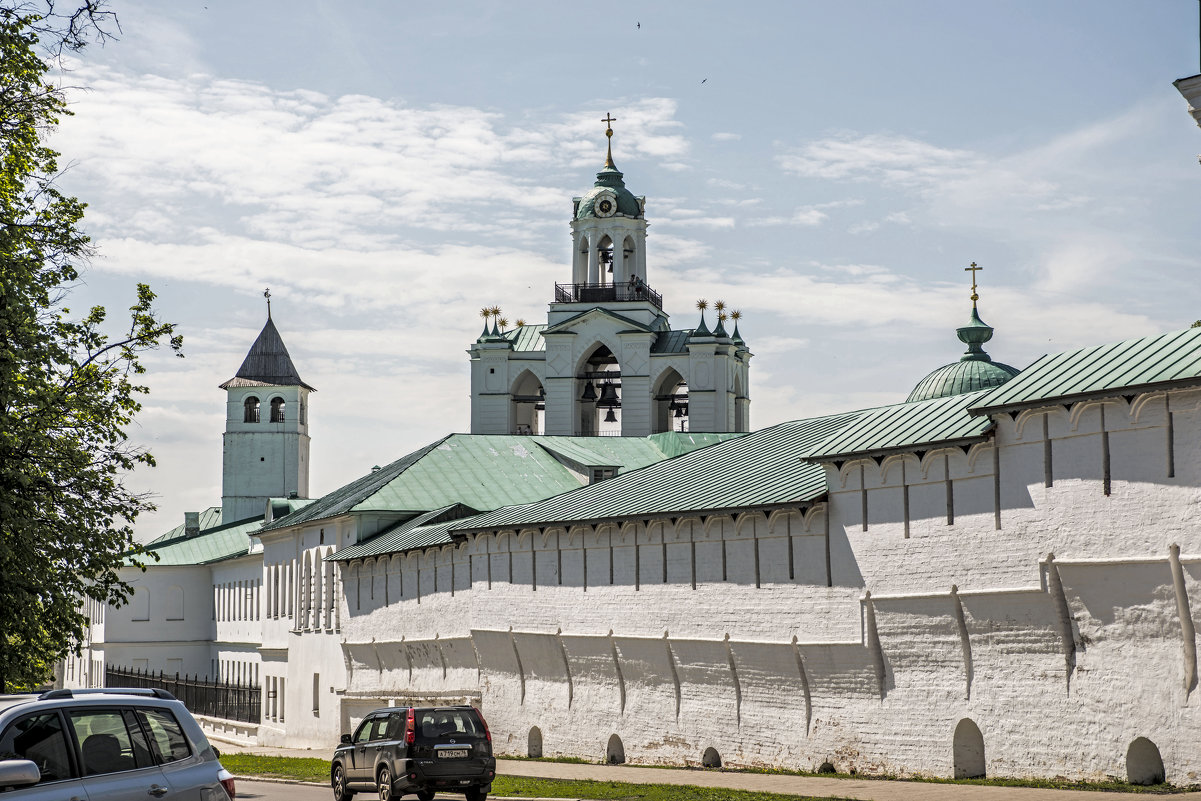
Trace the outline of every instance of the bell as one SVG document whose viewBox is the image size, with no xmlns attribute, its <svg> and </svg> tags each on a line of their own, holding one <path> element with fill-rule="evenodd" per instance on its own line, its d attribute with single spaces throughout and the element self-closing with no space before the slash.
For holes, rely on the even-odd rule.
<svg viewBox="0 0 1201 801">
<path fill-rule="evenodd" d="M 545 400 L 546 394 L 545 388 L 541 386 L 540 385 L 538 394 L 541 399 Z"/>
<path fill-rule="evenodd" d="M 677 418 L 682 418 L 685 416 L 683 407 L 678 404 L 675 408 L 675 412 L 674 417 Z"/>
<path fill-rule="evenodd" d="M 589 402 L 597 401 L 597 393 L 591 381 L 586 383 L 581 400 Z"/>
<path fill-rule="evenodd" d="M 604 419 L 606 423 L 607 422 L 612 423 L 617 422 L 617 418 L 615 414 L 614 409 L 610 406 Z"/>
<path fill-rule="evenodd" d="M 596 404 L 601 407 L 615 408 L 620 406 L 620 401 L 617 396 L 615 386 L 610 382 L 606 382 L 602 385 L 600 398 Z"/>
</svg>

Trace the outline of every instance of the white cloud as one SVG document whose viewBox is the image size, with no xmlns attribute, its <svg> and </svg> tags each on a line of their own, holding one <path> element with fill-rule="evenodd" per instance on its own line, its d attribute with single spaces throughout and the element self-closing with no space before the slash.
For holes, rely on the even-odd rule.
<svg viewBox="0 0 1201 801">
<path fill-rule="evenodd" d="M 741 134 L 726 132 L 716 132 L 712 134 L 711 138 L 716 141 L 723 142 L 737 141 L 742 139 Z"/>
</svg>

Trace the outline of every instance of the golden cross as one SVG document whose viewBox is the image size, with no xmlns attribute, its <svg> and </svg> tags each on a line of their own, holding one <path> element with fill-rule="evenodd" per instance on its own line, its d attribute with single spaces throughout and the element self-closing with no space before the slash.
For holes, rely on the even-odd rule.
<svg viewBox="0 0 1201 801">
<path fill-rule="evenodd" d="M 601 120 L 607 124 L 607 128 L 606 135 L 610 137 L 612 136 L 611 122 L 616 121 L 616 118 L 612 118 L 608 112 L 605 118 Z"/>
<path fill-rule="evenodd" d="M 979 267 L 973 261 L 968 268 L 963 269 L 972 273 L 972 292 L 971 299 L 974 305 L 978 300 L 976 276 L 977 272 L 982 270 L 985 268 Z"/>
<path fill-rule="evenodd" d="M 613 132 L 611 126 L 611 122 L 616 121 L 616 118 L 612 118 L 610 113 L 607 112 L 606 117 L 602 121 L 606 122 L 607 128 L 606 132 L 608 147 L 607 146 L 606 168 L 616 169 L 612 159 L 611 144 L 611 139 Z"/>
</svg>

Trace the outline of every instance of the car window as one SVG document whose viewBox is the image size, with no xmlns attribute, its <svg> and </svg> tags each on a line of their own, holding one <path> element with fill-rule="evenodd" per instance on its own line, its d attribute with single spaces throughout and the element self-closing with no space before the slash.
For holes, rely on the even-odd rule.
<svg viewBox="0 0 1201 801">
<path fill-rule="evenodd" d="M 474 709 L 432 709 L 419 711 L 420 724 L 418 728 L 420 737 L 427 740 L 456 735 L 479 737 L 485 736 Z"/>
<path fill-rule="evenodd" d="M 152 764 L 144 748 L 136 750 L 124 715 L 121 710 L 87 708 L 66 711 L 79 744 L 85 776 L 120 772 L 148 766 Z M 142 734 L 138 731 L 139 740 Z"/>
<path fill-rule="evenodd" d="M 159 763 L 167 763 L 187 758 L 192 753 L 187 739 L 178 722 L 170 711 L 165 709 L 138 708 L 138 716 L 149 735 L 151 750 Z"/>
<path fill-rule="evenodd" d="M 375 718 L 369 717 L 362 722 L 354 734 L 353 741 L 356 743 L 364 742 L 370 739 L 372 729 Z"/>
<path fill-rule="evenodd" d="M 388 731 L 386 737 L 391 740 L 398 740 L 403 738 L 404 734 L 407 715 L 407 710 L 403 713 L 392 713 L 389 717 Z"/>
<path fill-rule="evenodd" d="M 0 737 L 0 759 L 26 759 L 35 762 L 41 773 L 41 783 L 45 783 L 75 778 L 70 756 L 70 750 L 67 739 L 57 712 L 34 714 L 13 722 Z"/>
<path fill-rule="evenodd" d="M 389 718 L 385 715 L 374 719 L 372 725 L 372 729 L 370 739 L 374 741 L 387 739 Z"/>
</svg>

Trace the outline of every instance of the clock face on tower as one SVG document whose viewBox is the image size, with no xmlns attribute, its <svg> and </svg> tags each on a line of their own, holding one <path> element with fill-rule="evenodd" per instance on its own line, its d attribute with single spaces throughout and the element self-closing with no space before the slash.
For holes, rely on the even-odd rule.
<svg viewBox="0 0 1201 801">
<path fill-rule="evenodd" d="M 598 217 L 611 217 L 616 211 L 616 199 L 611 193 L 601 193 L 596 199 L 594 203 L 594 208 L 595 212 Z"/>
</svg>

